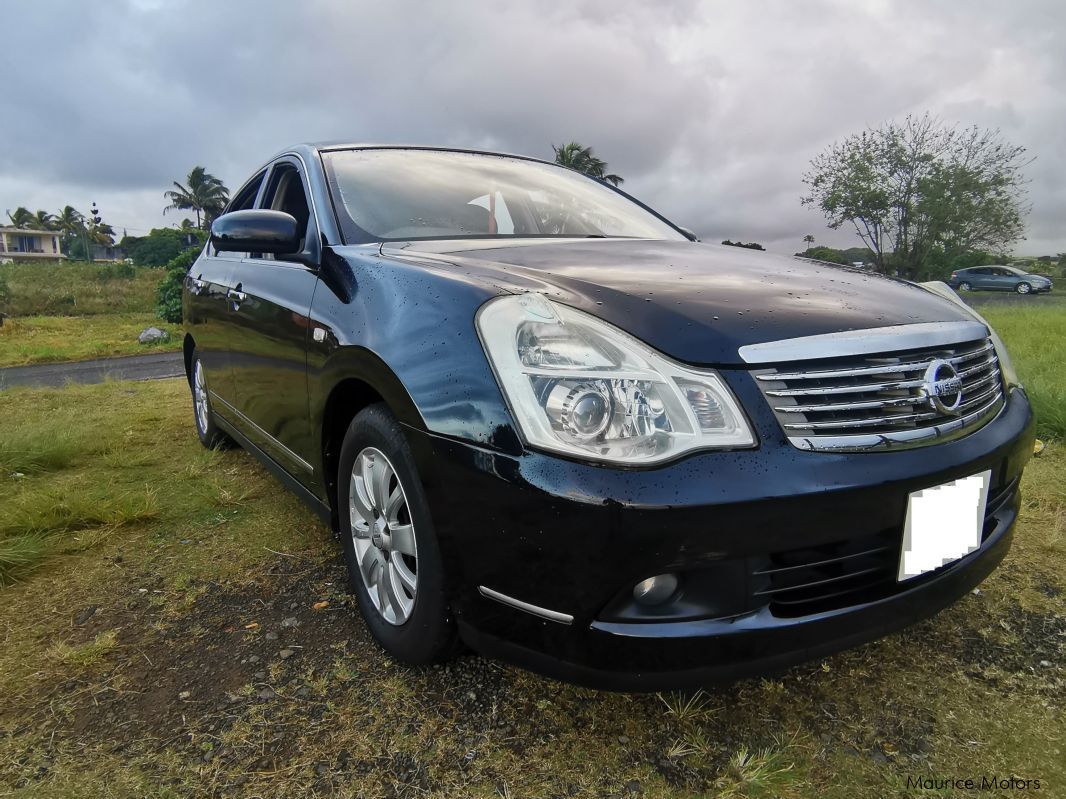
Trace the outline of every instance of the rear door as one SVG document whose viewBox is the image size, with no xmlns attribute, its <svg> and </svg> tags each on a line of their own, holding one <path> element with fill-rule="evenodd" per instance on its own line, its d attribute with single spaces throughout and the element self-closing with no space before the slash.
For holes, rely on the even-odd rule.
<svg viewBox="0 0 1066 799">
<path fill-rule="evenodd" d="M 228 296 L 233 284 L 235 270 L 245 254 L 230 252 L 216 252 L 209 242 L 202 255 L 193 265 L 186 279 L 190 296 L 190 330 L 199 356 L 204 367 L 209 391 L 222 402 L 214 403 L 218 412 L 232 421 L 228 408 L 236 400 L 232 369 L 232 319 Z M 248 181 L 238 192 L 227 207 L 226 212 L 254 208 L 266 173 L 265 169 Z"/>
<path fill-rule="evenodd" d="M 239 427 L 256 445 L 300 481 L 311 486 L 314 473 L 310 430 L 306 358 L 310 331 L 309 312 L 318 277 L 316 269 L 281 255 L 251 253 L 237 265 L 232 278 L 234 295 L 231 305 L 234 331 L 232 365 L 236 394 L 235 407 Z M 301 161 L 284 156 L 273 163 L 257 207 L 283 211 L 295 217 L 307 243 L 315 244 L 321 239 Z"/>
</svg>

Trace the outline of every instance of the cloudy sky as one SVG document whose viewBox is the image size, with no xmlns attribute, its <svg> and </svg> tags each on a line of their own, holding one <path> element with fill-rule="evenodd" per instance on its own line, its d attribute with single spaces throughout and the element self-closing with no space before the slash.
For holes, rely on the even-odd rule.
<svg viewBox="0 0 1066 799">
<path fill-rule="evenodd" d="M 852 233 L 828 231 L 819 213 L 799 205 L 802 172 L 811 157 L 840 136 L 914 112 L 932 111 L 948 122 L 996 127 L 1036 158 L 1027 170 L 1032 208 L 1020 254 L 1066 252 L 1066 3 L 1056 0 L 974 1 L 639 2 L 600 0 L 513 2 L 237 2 L 4 0 L 0 73 L 4 75 L 0 129 L 0 209 L 99 205 L 107 222 L 134 235 L 181 218 L 162 214 L 162 192 L 197 163 L 235 187 L 277 150 L 296 141 L 332 139 L 465 145 L 550 157 L 551 143 L 574 139 L 594 146 L 632 193 L 709 240 L 758 240 L 774 251 L 795 251 L 807 232 L 826 244 L 858 244 Z"/>
</svg>

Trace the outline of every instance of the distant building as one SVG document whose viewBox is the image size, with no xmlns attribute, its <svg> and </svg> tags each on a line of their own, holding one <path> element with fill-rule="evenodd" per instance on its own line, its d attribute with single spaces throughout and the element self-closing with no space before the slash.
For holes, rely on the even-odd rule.
<svg viewBox="0 0 1066 799">
<path fill-rule="evenodd" d="M 105 245 L 94 243 L 92 246 L 92 255 L 94 261 L 121 261 L 127 259 L 127 254 L 125 249 L 116 245 Z"/>
<path fill-rule="evenodd" d="M 0 259 L 56 259 L 65 257 L 60 250 L 59 233 L 55 231 L 38 230 L 8 227 L 0 227 Z"/>
</svg>

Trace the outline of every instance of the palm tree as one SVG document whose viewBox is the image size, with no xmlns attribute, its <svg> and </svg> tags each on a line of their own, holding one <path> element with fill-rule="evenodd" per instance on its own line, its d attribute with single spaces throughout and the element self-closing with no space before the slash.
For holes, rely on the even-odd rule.
<svg viewBox="0 0 1066 799">
<path fill-rule="evenodd" d="M 89 233 L 90 239 L 95 243 L 100 244 L 106 247 L 114 246 L 114 230 L 112 226 L 107 223 L 101 223 L 90 226 Z"/>
<path fill-rule="evenodd" d="M 806 249 L 811 249 L 815 241 L 815 237 L 811 234 L 806 234 L 803 238 L 804 243 L 807 245 Z"/>
<path fill-rule="evenodd" d="M 7 214 L 13 226 L 17 228 L 28 228 L 34 223 L 34 216 L 27 208 L 19 206 L 14 212 L 8 211 Z"/>
<path fill-rule="evenodd" d="M 66 205 L 54 218 L 55 228 L 61 232 L 61 251 L 65 253 L 69 251 L 70 242 L 80 235 L 84 227 L 84 216 L 70 205 Z"/>
<path fill-rule="evenodd" d="M 185 185 L 174 180 L 175 189 L 164 192 L 164 197 L 171 202 L 165 207 L 164 213 L 170 210 L 191 210 L 195 212 L 197 229 L 208 226 L 213 219 L 221 213 L 228 201 L 229 193 L 222 181 L 210 174 L 201 166 L 196 166 L 188 174 Z"/>
<path fill-rule="evenodd" d="M 34 228 L 41 230 L 52 230 L 55 223 L 55 219 L 54 215 L 43 210 L 38 210 L 33 217 L 32 223 Z"/>
<path fill-rule="evenodd" d="M 619 175 L 607 173 L 607 163 L 595 155 L 591 147 L 586 147 L 577 142 L 573 141 L 560 146 L 552 145 L 555 155 L 556 163 L 610 183 L 617 186 L 625 181 Z"/>
</svg>

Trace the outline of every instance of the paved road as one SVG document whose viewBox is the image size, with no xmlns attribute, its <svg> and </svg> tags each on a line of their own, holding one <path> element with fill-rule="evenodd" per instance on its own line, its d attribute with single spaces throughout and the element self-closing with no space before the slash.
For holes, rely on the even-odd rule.
<svg viewBox="0 0 1066 799">
<path fill-rule="evenodd" d="M 183 354 L 179 352 L 170 352 L 63 363 L 50 363 L 0 369 L 0 390 L 17 386 L 34 386 L 57 387 L 70 383 L 100 383 L 107 379 L 122 380 L 146 380 L 184 376 Z"/>
</svg>

